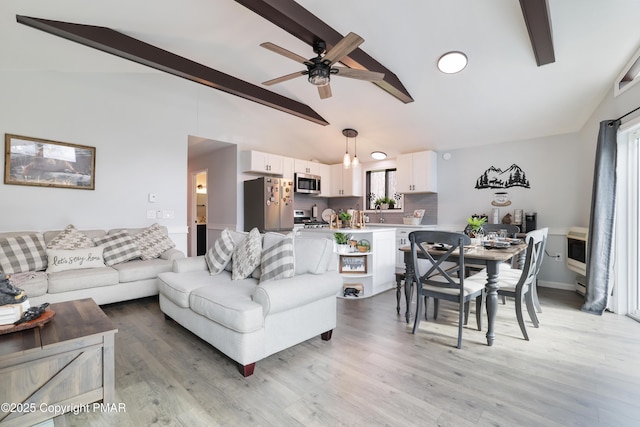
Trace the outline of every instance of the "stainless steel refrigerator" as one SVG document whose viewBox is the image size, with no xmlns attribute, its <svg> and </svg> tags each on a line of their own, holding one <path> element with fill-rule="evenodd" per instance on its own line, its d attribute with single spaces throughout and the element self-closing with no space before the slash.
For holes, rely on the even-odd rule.
<svg viewBox="0 0 640 427">
<path fill-rule="evenodd" d="M 256 226 L 260 232 L 273 231 L 287 231 L 293 229 L 294 219 L 294 193 L 293 180 L 274 177 L 262 177 L 252 180 L 244 181 L 244 225 L 245 231 L 249 231 Z"/>
</svg>

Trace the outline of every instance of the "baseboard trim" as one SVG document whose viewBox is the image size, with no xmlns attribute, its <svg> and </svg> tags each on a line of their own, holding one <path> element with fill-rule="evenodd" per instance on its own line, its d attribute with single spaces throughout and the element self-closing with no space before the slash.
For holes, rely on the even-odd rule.
<svg viewBox="0 0 640 427">
<path fill-rule="evenodd" d="M 564 290 L 575 291 L 576 289 L 576 285 L 572 283 L 553 282 L 549 281 L 545 281 L 539 280 L 537 284 L 539 288 L 540 287 L 550 288 Z"/>
</svg>

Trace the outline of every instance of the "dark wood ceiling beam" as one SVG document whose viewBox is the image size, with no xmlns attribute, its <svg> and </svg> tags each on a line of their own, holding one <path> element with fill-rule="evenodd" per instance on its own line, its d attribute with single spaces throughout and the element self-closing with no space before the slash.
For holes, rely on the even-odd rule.
<svg viewBox="0 0 640 427">
<path fill-rule="evenodd" d="M 327 45 L 327 51 L 343 38 L 341 34 L 307 10 L 293 0 L 235 0 L 239 3 L 301 40 L 311 45 L 317 40 L 324 40 Z M 359 48 L 353 51 L 346 57 L 339 61 L 345 65 L 352 68 L 385 73 L 384 81 L 374 83 L 398 99 L 405 103 L 413 102 L 413 99 L 399 79 L 395 74 Z"/>
<path fill-rule="evenodd" d="M 96 26 L 56 21 L 17 15 L 17 22 L 46 32 L 123 58 L 233 95 L 303 118 L 322 125 L 329 125 L 327 121 L 307 105 L 280 95 L 203 65 L 126 35 L 109 28 Z"/>
<path fill-rule="evenodd" d="M 555 62 L 555 57 L 552 37 L 551 22 L 547 0 L 520 0 L 520 4 L 538 67 L 539 66 Z"/>
</svg>

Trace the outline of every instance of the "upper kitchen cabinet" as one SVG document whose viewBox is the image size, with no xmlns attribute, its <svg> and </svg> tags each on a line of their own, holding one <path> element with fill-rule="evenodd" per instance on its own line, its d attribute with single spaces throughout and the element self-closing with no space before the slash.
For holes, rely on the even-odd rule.
<svg viewBox="0 0 640 427">
<path fill-rule="evenodd" d="M 321 178 L 321 191 L 319 195 L 321 197 L 331 197 L 332 195 L 331 190 L 332 192 L 332 187 L 331 166 L 329 165 L 317 163 L 316 165 L 319 166 L 318 170 L 318 174 Z"/>
<path fill-rule="evenodd" d="M 288 157 L 283 157 L 283 171 L 282 176 L 284 179 L 288 179 L 292 180 L 294 179 L 295 165 L 295 159 Z"/>
<path fill-rule="evenodd" d="M 362 197 L 362 183 L 361 168 L 351 168 L 345 169 L 342 164 L 331 165 L 331 197 L 345 197 L 349 196 L 356 197 Z"/>
<path fill-rule="evenodd" d="M 251 173 L 269 174 L 276 175 L 283 175 L 284 169 L 284 161 L 282 156 L 256 151 L 242 151 L 242 168 L 244 172 Z"/>
<path fill-rule="evenodd" d="M 310 161 L 305 160 L 295 159 L 294 166 L 295 173 L 302 173 L 316 175 L 321 175 L 320 168 L 321 164 L 316 162 Z"/>
<path fill-rule="evenodd" d="M 437 153 L 433 151 L 424 151 L 415 153 L 398 155 L 396 164 L 397 170 L 397 188 L 400 193 L 433 193 L 437 192 Z"/>
</svg>

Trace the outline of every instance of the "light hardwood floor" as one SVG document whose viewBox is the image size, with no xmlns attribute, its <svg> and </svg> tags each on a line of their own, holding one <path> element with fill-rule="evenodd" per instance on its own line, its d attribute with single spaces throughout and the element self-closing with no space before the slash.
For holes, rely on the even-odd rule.
<svg viewBox="0 0 640 427">
<path fill-rule="evenodd" d="M 477 332 L 473 315 L 464 331 L 462 350 L 455 349 L 457 314 L 443 301 L 438 321 L 422 322 L 419 334 L 411 335 L 411 328 L 395 310 L 395 292 L 387 292 L 369 299 L 338 299 L 338 324 L 331 341 L 325 342 L 318 337 L 257 362 L 254 375 L 244 379 L 225 356 L 172 321 L 165 320 L 154 297 L 102 307 L 120 330 L 116 335 L 116 401 L 126 404 L 126 412 L 69 414 L 55 418 L 55 426 L 144 426 L 148 425 L 203 426 L 225 425 L 230 426 L 374 426 L 640 426 L 640 324 L 626 317 L 606 313 L 601 317 L 580 312 L 581 298 L 573 292 L 541 289 L 541 328 L 535 329 L 527 322 L 531 342 L 523 341 L 516 321 L 513 300 L 499 306 L 495 345 L 488 348 L 484 332 Z"/>
</svg>

